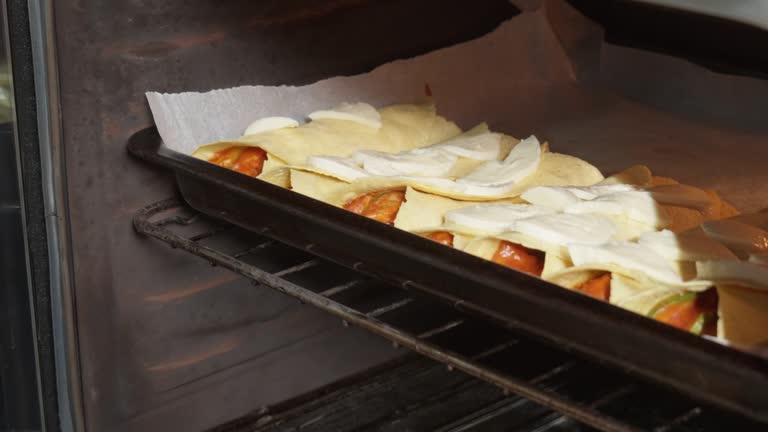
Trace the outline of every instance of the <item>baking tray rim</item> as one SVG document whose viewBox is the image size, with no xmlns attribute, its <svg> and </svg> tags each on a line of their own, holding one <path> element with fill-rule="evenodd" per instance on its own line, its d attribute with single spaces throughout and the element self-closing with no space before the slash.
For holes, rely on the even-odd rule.
<svg viewBox="0 0 768 432">
<path fill-rule="evenodd" d="M 750 385 L 755 396 L 738 401 L 720 395 L 704 394 L 692 383 L 664 374 L 645 365 L 638 365 L 639 357 L 624 357 L 618 349 L 607 351 L 596 346 L 588 334 L 577 340 L 562 338 L 550 328 L 502 314 L 489 308 L 501 306 L 478 299 L 478 293 L 468 289 L 460 299 L 439 286 L 428 286 L 418 281 L 419 277 L 402 279 L 393 277 L 398 271 L 386 272 L 387 264 L 353 265 L 346 259 L 315 243 L 305 249 L 324 258 L 389 281 L 408 289 L 413 289 L 444 301 L 448 299 L 464 310 L 544 339 L 549 342 L 674 388 L 697 398 L 763 422 L 768 423 L 768 359 L 729 347 L 657 322 L 645 317 L 588 297 L 543 280 L 444 246 L 399 229 L 367 219 L 331 205 L 172 150 L 164 145 L 155 126 L 135 132 L 128 141 L 128 153 L 149 162 L 173 170 L 185 201 L 198 211 L 223 219 L 249 230 L 255 229 L 230 212 L 226 214 L 196 205 L 182 185 L 191 178 L 206 183 L 213 187 L 268 206 L 272 210 L 293 218 L 302 219 L 312 218 L 311 222 L 369 245 L 398 253 L 418 264 L 432 267 L 425 273 L 446 272 L 451 276 L 475 282 L 472 288 L 485 287 L 485 293 L 502 294 L 513 300 L 524 300 L 550 312 L 566 312 L 586 320 L 572 324 L 598 324 L 613 333 L 639 337 L 656 341 L 659 345 L 650 347 L 678 353 L 700 365 L 707 363 L 732 381 L 722 385 L 737 384 Z M 295 245 L 304 243 L 266 228 L 257 233 Z M 661 358 L 660 362 L 677 360 Z"/>
</svg>

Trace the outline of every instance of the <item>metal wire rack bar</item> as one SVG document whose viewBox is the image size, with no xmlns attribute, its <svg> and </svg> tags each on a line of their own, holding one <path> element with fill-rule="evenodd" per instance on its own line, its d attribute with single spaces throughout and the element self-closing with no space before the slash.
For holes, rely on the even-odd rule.
<svg viewBox="0 0 768 432">
<path fill-rule="evenodd" d="M 715 429 L 695 429 L 700 430 L 721 430 L 725 426 L 733 430 L 752 430 L 752 423 L 712 408 L 705 408 L 676 394 L 670 396 L 684 402 L 673 412 L 653 413 L 643 416 L 634 412 L 627 414 L 616 408 L 614 402 L 635 403 L 622 400 L 634 394 L 670 393 L 619 371 L 614 371 L 527 337 L 440 304 L 424 302 L 392 284 L 381 288 L 381 282 L 324 260 L 303 251 L 295 250 L 290 264 L 278 271 L 268 271 L 247 260 L 255 254 L 267 254 L 280 243 L 248 233 L 254 244 L 229 253 L 210 245 L 212 239 L 226 235 L 241 238 L 237 228 L 218 222 L 203 227 L 204 231 L 185 235 L 174 230 L 175 225 L 186 230 L 207 218 L 194 212 L 174 198 L 149 205 L 135 215 L 134 224 L 136 231 L 198 256 L 212 264 L 231 270 L 257 283 L 277 290 L 336 316 L 347 325 L 351 324 L 388 339 L 396 346 L 401 346 L 445 364 L 451 370 L 456 369 L 548 407 L 584 423 L 605 431 L 635 431 L 651 429 L 669 431 L 685 431 L 688 418 L 700 418 L 703 411 L 707 411 L 717 419 Z M 312 271 L 321 271 L 327 274 L 351 272 L 351 279 L 328 287 L 311 287 Z M 653 404 L 655 399 L 651 398 L 640 403 Z M 358 302 L 344 300 L 357 296 Z"/>
</svg>

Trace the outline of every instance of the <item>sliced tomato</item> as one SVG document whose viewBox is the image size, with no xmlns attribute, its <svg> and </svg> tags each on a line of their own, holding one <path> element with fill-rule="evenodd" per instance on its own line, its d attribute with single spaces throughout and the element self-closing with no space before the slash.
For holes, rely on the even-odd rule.
<svg viewBox="0 0 768 432">
<path fill-rule="evenodd" d="M 686 293 L 672 296 L 664 300 L 654 307 L 649 314 L 652 318 L 672 326 L 697 334 L 714 334 L 716 330 L 715 325 L 717 318 L 717 296 L 714 288 L 702 293 Z"/>
<path fill-rule="evenodd" d="M 518 244 L 506 241 L 502 241 L 499 245 L 492 258 L 492 261 L 510 268 L 538 276 L 542 274 L 544 263 L 544 253 L 539 251 L 532 250 Z"/>
<path fill-rule="evenodd" d="M 653 315 L 653 318 L 669 325 L 685 330 L 690 330 L 703 312 L 696 307 L 695 294 L 692 293 L 681 296 L 663 307 Z"/>
<path fill-rule="evenodd" d="M 384 191 L 372 192 L 358 197 L 345 204 L 343 208 L 353 212 L 387 224 L 393 224 L 399 210 L 405 198 L 405 192 L 400 190 Z"/>
<path fill-rule="evenodd" d="M 219 151 L 214 154 L 209 160 L 211 163 L 230 169 L 234 166 L 238 159 L 244 151 L 244 147 L 240 146 L 234 146 Z"/>
<path fill-rule="evenodd" d="M 404 200 L 405 196 L 404 191 L 389 191 L 380 194 L 376 197 L 374 199 L 362 215 L 383 223 L 389 224 L 393 224 L 399 210 Z"/>
<path fill-rule="evenodd" d="M 370 204 L 374 198 L 373 194 L 366 194 L 358 197 L 346 203 L 343 208 L 354 213 L 362 215 L 365 210 Z"/>
<path fill-rule="evenodd" d="M 436 242 L 443 244 L 447 246 L 453 247 L 454 234 L 446 231 L 437 231 L 435 232 L 429 233 L 426 237 Z"/>
<path fill-rule="evenodd" d="M 605 273 L 586 282 L 577 288 L 577 290 L 591 297 L 604 301 L 608 301 L 610 297 L 611 273 Z"/>
<path fill-rule="evenodd" d="M 266 151 L 259 148 L 249 147 L 242 152 L 235 163 L 232 168 L 233 170 L 252 177 L 255 177 L 261 174 L 263 169 L 264 164 L 268 157 Z"/>
<path fill-rule="evenodd" d="M 713 312 L 707 312 L 700 315 L 699 317 L 694 323 L 690 330 L 693 333 L 699 335 L 717 336 L 717 314 Z"/>
</svg>

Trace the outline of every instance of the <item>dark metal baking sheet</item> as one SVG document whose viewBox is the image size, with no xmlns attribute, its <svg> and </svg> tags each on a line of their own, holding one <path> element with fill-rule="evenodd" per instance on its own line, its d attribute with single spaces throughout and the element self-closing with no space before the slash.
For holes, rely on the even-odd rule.
<svg viewBox="0 0 768 432">
<path fill-rule="evenodd" d="M 153 127 L 132 135 L 128 148 L 135 156 L 174 170 L 181 194 L 190 206 L 202 212 L 350 267 L 450 303 L 458 308 L 533 334 L 561 347 L 567 348 L 675 388 L 696 398 L 768 423 L 768 360 L 723 346 L 563 288 L 534 277 L 509 269 L 290 191 L 167 149 Z"/>
</svg>

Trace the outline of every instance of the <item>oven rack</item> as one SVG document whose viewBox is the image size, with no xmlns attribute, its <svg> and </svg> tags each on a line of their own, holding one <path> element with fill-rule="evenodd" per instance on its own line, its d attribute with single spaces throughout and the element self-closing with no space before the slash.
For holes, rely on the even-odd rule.
<svg viewBox="0 0 768 432">
<path fill-rule="evenodd" d="M 134 216 L 135 231 L 202 258 L 212 265 L 228 269 L 250 279 L 253 283 L 277 290 L 338 317 L 345 326 L 353 325 L 388 339 L 397 347 L 403 347 L 444 364 L 447 369 L 460 371 L 552 409 L 568 417 L 605 431 L 641 431 L 672 432 L 737 430 L 742 431 L 763 430 L 766 426 L 696 401 L 618 370 L 504 327 L 490 320 L 460 310 L 460 304 L 449 305 L 422 298 L 418 292 L 376 279 L 311 254 L 311 247 L 301 250 L 199 213 L 173 198 L 146 206 Z"/>
<path fill-rule="evenodd" d="M 274 406 L 265 412 L 258 410 L 207 432 L 325 432 L 390 432 L 413 431 L 456 432 L 516 431 L 521 432 L 595 432 L 593 428 L 563 416 L 539 404 L 513 394 L 505 394 L 498 387 L 462 373 L 446 371 L 444 365 L 410 352 L 391 361 Z"/>
</svg>

